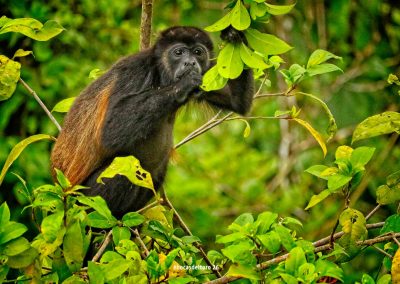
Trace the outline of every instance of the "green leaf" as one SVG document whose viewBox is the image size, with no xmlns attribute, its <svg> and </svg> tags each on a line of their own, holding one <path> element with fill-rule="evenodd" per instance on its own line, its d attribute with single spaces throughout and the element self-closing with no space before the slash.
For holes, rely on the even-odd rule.
<svg viewBox="0 0 400 284">
<path fill-rule="evenodd" d="M 269 34 L 262 33 L 257 30 L 249 28 L 245 31 L 245 35 L 248 42 L 251 47 L 255 50 L 259 52 L 264 55 L 272 55 L 281 54 L 286 52 L 292 49 L 292 47 L 282 40 L 273 35 Z"/>
<path fill-rule="evenodd" d="M 307 75 L 311 77 L 317 75 L 328 73 L 332 72 L 337 71 L 343 72 L 343 70 L 337 66 L 333 64 L 328 63 L 324 63 L 324 64 L 309 66 L 306 70 Z"/>
<path fill-rule="evenodd" d="M 250 16 L 246 8 L 243 4 L 241 0 L 240 0 L 238 1 L 237 1 L 235 6 L 232 10 L 232 13 L 230 21 L 231 21 L 231 25 L 237 30 L 241 31 L 247 29 L 250 25 L 251 21 Z"/>
<path fill-rule="evenodd" d="M 221 51 L 218 56 L 217 61 L 218 71 L 221 76 L 225 78 L 234 79 L 238 77 L 242 73 L 243 69 L 243 63 L 240 56 L 240 49 L 239 45 L 235 45 L 230 43 L 228 43 Z"/>
<path fill-rule="evenodd" d="M 400 170 L 398 171 L 397 171 L 391 174 L 386 178 L 386 182 L 388 186 L 394 186 L 399 184 L 400 182 Z"/>
<path fill-rule="evenodd" d="M 119 244 L 115 247 L 115 250 L 122 255 L 126 256 L 129 253 L 127 252 L 139 251 L 138 246 L 132 241 L 128 239 L 124 239 L 126 240 L 120 240 Z"/>
<path fill-rule="evenodd" d="M 257 20 L 257 18 L 264 17 L 267 12 L 267 7 L 264 3 L 260 3 L 252 2 L 250 4 L 250 15 L 253 20 Z"/>
<path fill-rule="evenodd" d="M 325 199 L 333 193 L 330 190 L 326 189 L 324 190 L 318 194 L 317 195 L 313 195 L 310 200 L 305 210 L 307 210 L 313 207 Z"/>
<path fill-rule="evenodd" d="M 351 240 L 355 242 L 355 241 L 362 240 L 366 237 L 367 233 L 366 225 L 366 221 L 364 216 L 359 210 L 349 208 L 344 210 L 341 214 L 339 218 L 339 223 L 342 227 L 343 232 L 351 236 Z"/>
<path fill-rule="evenodd" d="M 285 271 L 290 274 L 294 276 L 297 276 L 297 272 L 300 266 L 306 263 L 305 253 L 304 253 L 303 249 L 299 247 L 294 247 L 289 253 L 289 255 L 285 262 Z"/>
<path fill-rule="evenodd" d="M 12 59 L 15 59 L 17 57 L 23 57 L 27 56 L 31 54 L 33 54 L 33 52 L 31 51 L 26 51 L 22 49 L 18 49 L 14 54 Z"/>
<path fill-rule="evenodd" d="M 311 94 L 302 92 L 295 93 L 297 94 L 301 94 L 305 96 L 309 97 L 318 102 L 323 108 L 328 117 L 329 121 L 329 124 L 327 130 L 327 134 L 330 136 L 327 138 L 327 142 L 328 141 L 333 138 L 337 131 L 337 125 L 334 117 L 332 113 L 326 103 L 317 97 Z"/>
<path fill-rule="evenodd" d="M 334 58 L 335 59 L 342 60 L 342 58 L 331 53 L 327 51 L 320 49 L 316 49 L 310 56 L 307 65 L 307 69 L 310 67 L 318 65 L 327 61 L 330 59 Z"/>
<path fill-rule="evenodd" d="M 69 110 L 72 106 L 76 98 L 77 97 L 72 97 L 63 100 L 57 103 L 51 111 L 51 112 L 55 112 L 64 113 L 68 112 Z"/>
<path fill-rule="evenodd" d="M 210 250 L 207 252 L 207 256 L 211 262 L 211 263 L 215 264 L 223 260 L 224 258 L 224 256 L 222 254 L 215 250 Z"/>
<path fill-rule="evenodd" d="M 207 71 L 203 77 L 201 88 L 206 91 L 209 92 L 209 91 L 222 89 L 227 83 L 228 79 L 221 76 L 218 71 L 218 66 L 216 65 Z"/>
<path fill-rule="evenodd" d="M 68 267 L 72 273 L 76 272 L 80 270 L 82 266 L 84 257 L 84 246 L 82 233 L 80 221 L 75 221 L 68 227 L 64 238 L 63 247 L 63 251 L 66 263 L 67 263 Z"/>
<path fill-rule="evenodd" d="M 260 280 L 260 276 L 254 267 L 246 265 L 240 264 L 235 264 L 235 263 L 230 266 L 226 276 L 238 277 L 243 278 L 255 280 Z"/>
<path fill-rule="evenodd" d="M 316 270 L 322 278 L 323 277 L 325 276 L 334 278 L 344 282 L 343 277 L 343 270 L 336 264 L 330 261 L 326 260 L 320 258 L 315 262 Z"/>
<path fill-rule="evenodd" d="M 117 224 L 117 220 L 113 217 L 111 218 L 107 218 L 100 214 L 100 213 L 96 211 L 88 214 L 88 222 L 90 227 L 105 229 L 111 228 L 115 226 Z"/>
<path fill-rule="evenodd" d="M 90 78 L 88 79 L 93 79 L 93 80 L 97 79 L 103 75 L 106 71 L 96 68 L 96 69 L 91 70 L 88 77 Z"/>
<path fill-rule="evenodd" d="M 17 83 L 20 78 L 20 72 L 21 64 L 6 57 L 7 56 L 0 55 L 0 101 L 9 99 L 15 91 Z"/>
<path fill-rule="evenodd" d="M 241 226 L 245 226 L 247 224 L 252 224 L 254 221 L 253 215 L 250 213 L 243 213 L 235 219 L 233 223 L 238 225 Z"/>
<path fill-rule="evenodd" d="M 384 225 L 380 231 L 380 234 L 383 234 L 393 232 L 400 232 L 400 216 L 399 214 L 396 214 L 392 215 L 385 220 L 385 224 Z"/>
<path fill-rule="evenodd" d="M 250 244 L 252 243 L 245 241 L 237 244 L 233 244 L 222 249 L 221 252 L 234 263 L 238 263 L 251 265 L 255 265 L 257 261 L 256 260 L 255 256 L 252 254 L 252 250 L 255 248 L 254 244 Z"/>
<path fill-rule="evenodd" d="M 392 283 L 392 278 L 390 274 L 386 274 L 382 276 L 381 276 L 376 283 L 379 284 L 388 284 Z"/>
<path fill-rule="evenodd" d="M 291 120 L 295 121 L 301 125 L 308 130 L 320 146 L 323 152 L 324 156 L 325 157 L 327 153 L 327 149 L 324 141 L 320 133 L 313 128 L 308 122 L 298 118 L 292 118 Z"/>
<path fill-rule="evenodd" d="M 126 177 L 134 184 L 152 190 L 155 196 L 157 196 L 154 187 L 151 175 L 150 173 L 142 168 L 138 159 L 133 156 L 128 156 L 124 157 L 116 157 L 112 162 L 99 176 L 96 181 L 101 184 L 103 178 L 112 178 L 117 175 L 122 175 Z"/>
<path fill-rule="evenodd" d="M 250 136 L 251 129 L 250 125 L 247 120 L 243 119 L 239 119 L 242 121 L 246 124 L 246 125 L 245 129 L 243 133 L 243 137 L 246 138 Z"/>
<path fill-rule="evenodd" d="M 27 230 L 26 226 L 20 223 L 12 222 L 7 222 L 9 223 L 4 226 L 0 227 L 0 245 L 4 244 L 23 235 Z"/>
<path fill-rule="evenodd" d="M 103 270 L 100 264 L 90 261 L 88 263 L 88 274 L 90 282 L 88 283 L 99 284 L 103 284 L 105 280 L 105 278 Z"/>
<path fill-rule="evenodd" d="M 122 260 L 116 260 L 112 261 L 107 264 L 102 265 L 102 268 L 105 278 L 106 281 L 110 281 L 118 277 L 124 273 L 129 267 L 130 266 L 130 262 L 124 259 L 120 259 Z"/>
<path fill-rule="evenodd" d="M 363 274 L 361 281 L 362 284 L 375 284 L 375 280 L 370 276 L 367 274 Z"/>
<path fill-rule="evenodd" d="M 270 67 L 264 62 L 264 61 L 262 57 L 254 52 L 243 43 L 241 43 L 240 46 L 240 55 L 242 60 L 248 67 L 258 69 L 265 69 Z"/>
<path fill-rule="evenodd" d="M 84 196 L 78 196 L 77 199 L 80 203 L 84 204 L 92 208 L 102 216 L 106 218 L 108 220 L 115 220 L 115 218 L 113 217 L 111 212 L 107 205 L 106 201 L 101 197 L 99 196 L 92 197 Z"/>
<path fill-rule="evenodd" d="M 9 267 L 6 265 L 1 265 L 0 268 L 0 283 L 4 283 L 3 282 L 6 278 L 7 275 L 9 271 Z"/>
<path fill-rule="evenodd" d="M 375 150 L 375 148 L 371 147 L 357 147 L 352 153 L 350 159 L 350 161 L 354 168 L 355 167 L 362 167 L 366 165 L 369 162 L 373 155 Z"/>
<path fill-rule="evenodd" d="M 125 227 L 120 227 L 116 226 L 112 228 L 112 235 L 114 244 L 117 245 L 121 240 L 130 239 L 131 235 L 131 233 L 129 229 Z"/>
<path fill-rule="evenodd" d="M 10 219 L 10 211 L 8 206 L 6 202 L 3 202 L 1 206 L 0 207 L 0 228 L 2 228 L 7 224 L 9 223 Z"/>
<path fill-rule="evenodd" d="M 387 80 L 388 84 L 395 84 L 399 86 L 400 86 L 400 81 L 398 77 L 394 74 L 389 74 L 388 78 Z"/>
<path fill-rule="evenodd" d="M 14 256 L 19 254 L 25 251 L 30 248 L 30 244 L 28 240 L 26 238 L 20 237 L 18 238 L 13 240 L 5 244 L 3 248 L 2 249 L 2 254 L 9 256 Z"/>
<path fill-rule="evenodd" d="M 32 247 L 30 247 L 30 248 L 23 252 L 17 255 L 8 257 L 7 265 L 11 267 L 12 268 L 17 269 L 24 268 L 32 264 L 38 255 L 38 254 L 37 250 Z"/>
<path fill-rule="evenodd" d="M 128 212 L 130 213 L 126 213 L 122 218 L 123 225 L 129 227 L 133 227 L 137 226 L 141 224 L 145 221 L 145 217 L 138 213 L 134 212 Z"/>
<path fill-rule="evenodd" d="M 41 231 L 45 240 L 50 243 L 55 241 L 59 235 L 59 234 L 62 230 L 61 229 L 64 225 L 63 226 L 64 211 L 59 211 L 55 213 L 50 215 L 49 215 L 43 219 L 41 226 Z"/>
<path fill-rule="evenodd" d="M 221 31 L 228 27 L 231 24 L 232 10 L 222 18 L 212 25 L 205 28 L 204 30 L 208 31 L 209 32 L 214 32 Z"/>
<path fill-rule="evenodd" d="M 228 243 L 232 243 L 239 240 L 246 239 L 246 235 L 244 233 L 240 232 L 237 232 L 223 236 L 219 235 L 216 236 L 216 243 L 220 243 L 223 244 Z"/>
<path fill-rule="evenodd" d="M 278 234 L 282 244 L 284 248 L 288 251 L 289 251 L 295 247 L 296 247 L 296 243 L 295 243 L 293 238 L 291 234 L 290 235 L 290 230 L 286 228 L 281 225 L 277 225 L 275 228 L 275 230 Z"/>
<path fill-rule="evenodd" d="M 379 186 L 376 193 L 377 195 L 377 202 L 382 205 L 386 205 L 389 204 L 394 203 L 400 200 L 400 187 L 399 185 L 392 187 L 390 187 L 386 185 L 382 185 L 380 186 Z"/>
<path fill-rule="evenodd" d="M 289 13 L 293 8 L 296 4 L 286 5 L 275 5 L 267 3 L 264 4 L 267 6 L 267 11 L 269 14 L 276 15 L 281 15 Z"/>
<path fill-rule="evenodd" d="M 261 234 L 265 233 L 271 229 L 272 224 L 276 223 L 278 216 L 278 214 L 272 212 L 266 211 L 259 214 L 256 221 L 255 220 L 255 225 L 257 229 L 257 234 Z"/>
<path fill-rule="evenodd" d="M 281 245 L 281 241 L 279 236 L 277 232 L 273 231 L 260 235 L 257 235 L 257 237 L 265 248 L 271 253 L 274 254 L 278 252 L 280 248 Z"/>
<path fill-rule="evenodd" d="M 328 177 L 328 190 L 331 192 L 335 192 L 336 190 L 341 188 L 351 181 L 352 177 L 339 174 L 335 174 Z"/>
<path fill-rule="evenodd" d="M 12 164 L 19 156 L 24 149 L 30 144 L 41 140 L 56 140 L 52 136 L 44 134 L 38 134 L 29 137 L 21 141 L 16 145 L 13 148 L 9 154 L 4 165 L 0 175 L 0 185 L 1 185 L 7 172 L 9 168 Z"/>
<path fill-rule="evenodd" d="M 42 41 L 46 41 L 56 36 L 64 30 L 62 26 L 55 21 L 51 20 L 46 22 L 44 25 L 37 20 L 32 18 L 28 18 L 10 19 L 3 16 L 0 21 L 3 25 L 0 29 L 0 34 L 8 33 L 9 32 L 13 32 L 20 33 L 31 38 L 35 40 Z"/>
<path fill-rule="evenodd" d="M 351 155 L 354 150 L 351 147 L 344 145 L 338 147 L 335 153 L 335 159 L 338 160 L 343 159 L 350 160 Z"/>
<path fill-rule="evenodd" d="M 328 176 L 322 175 L 323 172 L 328 169 L 328 167 L 324 165 L 314 165 L 305 170 L 307 172 L 315 176 L 320 178 L 325 179 L 327 180 Z"/>
<path fill-rule="evenodd" d="M 369 117 L 359 124 L 356 128 L 353 133 L 352 143 L 360 140 L 369 138 L 377 136 L 394 132 L 400 133 L 400 113 L 391 111 L 390 111 Z"/>
</svg>

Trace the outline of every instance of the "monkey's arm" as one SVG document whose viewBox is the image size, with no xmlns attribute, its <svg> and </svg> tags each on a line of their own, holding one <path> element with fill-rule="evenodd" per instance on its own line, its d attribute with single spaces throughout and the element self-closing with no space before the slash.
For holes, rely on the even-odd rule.
<svg viewBox="0 0 400 284">
<path fill-rule="evenodd" d="M 149 138 L 164 125 L 165 121 L 169 119 L 173 119 L 178 108 L 186 102 L 190 93 L 201 83 L 201 76 L 195 76 L 191 73 L 188 73 L 180 80 L 169 86 L 145 90 L 139 93 L 134 91 L 124 90 L 118 90 L 111 96 L 104 124 L 102 136 L 102 144 L 105 148 L 114 152 L 131 152 L 133 147 L 139 143 Z"/>
<path fill-rule="evenodd" d="M 210 92 L 206 92 L 202 94 L 200 100 L 204 100 L 212 105 L 220 108 L 229 110 L 233 111 L 242 115 L 246 114 L 250 109 L 252 104 L 254 88 L 254 84 L 253 75 L 251 70 L 243 70 L 242 74 L 236 79 L 229 80 L 227 84 L 223 89 Z"/>
</svg>

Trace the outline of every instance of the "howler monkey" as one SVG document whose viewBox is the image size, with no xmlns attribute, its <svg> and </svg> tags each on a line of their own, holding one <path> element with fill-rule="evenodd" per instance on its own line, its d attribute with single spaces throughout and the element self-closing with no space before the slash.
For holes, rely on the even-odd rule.
<svg viewBox="0 0 400 284">
<path fill-rule="evenodd" d="M 252 102 L 253 90 L 253 79 L 251 70 L 245 70 L 237 79 L 229 80 L 226 86 L 221 90 L 209 92 L 200 91 L 199 87 L 202 81 L 202 75 L 212 66 L 211 62 L 213 45 L 209 37 L 202 29 L 178 26 L 164 30 L 152 48 L 123 58 L 113 65 L 110 70 L 87 87 L 75 101 L 65 118 L 64 124 L 51 155 L 52 167 L 62 171 L 73 185 L 80 184 L 88 186 L 84 193 L 91 196 L 100 195 L 106 200 L 113 214 L 118 217 L 127 212 L 140 209 L 153 196 L 151 191 L 132 184 L 126 177 L 118 175 L 111 179 L 105 179 L 105 184 L 96 183 L 96 179 L 115 157 L 132 155 L 139 159 L 143 168 L 151 173 L 156 191 L 161 187 L 165 177 L 168 162 L 173 143 L 173 127 L 177 110 L 190 100 L 205 101 L 214 106 L 243 114 L 249 111 Z M 242 34 L 231 27 L 221 32 L 221 38 L 226 41 L 235 43 L 244 40 Z"/>
</svg>

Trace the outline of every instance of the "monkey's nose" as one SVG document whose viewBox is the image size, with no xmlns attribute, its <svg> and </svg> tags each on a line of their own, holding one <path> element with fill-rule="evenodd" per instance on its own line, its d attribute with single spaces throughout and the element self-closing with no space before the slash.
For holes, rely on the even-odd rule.
<svg viewBox="0 0 400 284">
<path fill-rule="evenodd" d="M 186 66 L 195 66 L 196 64 L 196 62 L 194 61 L 188 62 L 188 61 L 183 64 Z"/>
</svg>

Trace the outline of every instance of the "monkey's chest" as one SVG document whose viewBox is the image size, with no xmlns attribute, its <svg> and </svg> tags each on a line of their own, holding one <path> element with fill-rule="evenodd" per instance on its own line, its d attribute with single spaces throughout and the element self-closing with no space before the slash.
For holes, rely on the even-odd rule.
<svg viewBox="0 0 400 284">
<path fill-rule="evenodd" d="M 166 120 L 162 123 L 145 139 L 136 144 L 134 148 L 132 153 L 135 157 L 139 159 L 143 168 L 149 171 L 153 176 L 153 178 L 161 172 L 165 173 L 166 167 L 173 145 L 173 121 Z"/>
</svg>

